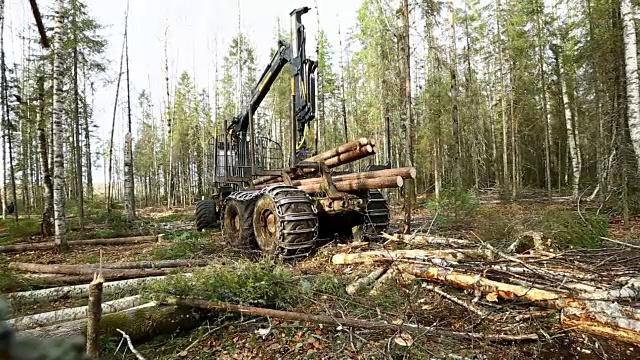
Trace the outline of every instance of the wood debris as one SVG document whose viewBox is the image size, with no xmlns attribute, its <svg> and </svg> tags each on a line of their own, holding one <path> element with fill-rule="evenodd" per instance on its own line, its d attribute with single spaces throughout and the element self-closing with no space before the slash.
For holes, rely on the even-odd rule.
<svg viewBox="0 0 640 360">
<path fill-rule="evenodd" d="M 573 250 L 562 253 L 548 253 L 542 233 L 532 233 L 521 236 L 527 241 L 512 244 L 508 254 L 483 243 L 474 249 L 416 249 L 371 251 L 356 253 L 340 253 L 333 256 L 332 263 L 337 265 L 366 264 L 381 262 L 392 263 L 392 268 L 401 275 L 408 275 L 445 286 L 441 287 L 425 283 L 426 288 L 482 317 L 489 314 L 477 300 L 500 307 L 529 305 L 560 311 L 561 326 L 640 345 L 640 265 L 635 261 L 640 253 L 632 249 L 603 249 Z M 437 237 L 420 235 L 413 238 L 423 240 L 420 244 L 433 245 L 461 245 L 465 243 Z M 475 298 L 472 302 L 446 292 L 446 286 L 472 292 Z M 403 236 L 383 234 L 385 238 L 411 244 L 412 235 Z M 536 310 L 520 316 L 521 320 L 548 313 Z M 378 279 L 372 292 L 381 292 L 381 283 Z M 395 274 L 389 271 L 384 275 L 385 281 Z"/>
</svg>

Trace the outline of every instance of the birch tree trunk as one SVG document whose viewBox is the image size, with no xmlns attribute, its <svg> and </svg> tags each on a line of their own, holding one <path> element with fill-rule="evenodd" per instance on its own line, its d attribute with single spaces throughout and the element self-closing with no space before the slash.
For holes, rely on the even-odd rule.
<svg viewBox="0 0 640 360">
<path fill-rule="evenodd" d="M 55 16 L 55 37 L 54 60 L 53 85 L 54 90 L 53 97 L 53 135 L 54 155 L 53 170 L 54 174 L 53 183 L 53 195 L 55 242 L 56 250 L 61 251 L 66 250 L 67 246 L 65 234 L 66 229 L 65 216 L 65 181 L 64 158 L 64 104 L 63 99 L 64 93 L 63 82 L 60 78 L 64 71 L 65 65 L 65 59 L 62 52 L 62 45 L 60 41 L 62 33 L 64 21 L 64 0 L 56 0 L 57 12 Z"/>
<path fill-rule="evenodd" d="M 89 111 L 87 101 L 87 92 L 86 85 L 87 79 L 86 70 L 83 64 L 83 78 L 84 82 L 83 84 L 84 90 L 83 88 L 84 99 L 83 103 L 84 131 L 84 148 L 85 164 L 86 172 L 87 190 L 87 195 L 89 199 L 93 199 L 93 193 L 94 191 L 93 186 L 92 171 L 91 148 L 90 139 L 89 116 L 90 118 Z M 91 83 L 92 95 L 92 102 L 93 100 L 93 83 Z M 93 109 L 93 106 L 90 108 Z"/>
<path fill-rule="evenodd" d="M 44 210 L 41 225 L 41 233 L 45 238 L 54 234 L 53 229 L 53 184 L 50 172 L 48 150 L 48 144 L 46 134 L 46 122 L 44 114 L 45 100 L 44 78 L 40 76 L 37 81 L 39 102 L 38 117 L 38 138 L 40 162 L 40 170 L 43 181 L 43 186 Z"/>
<path fill-rule="evenodd" d="M 74 39 L 73 54 L 74 98 L 74 137 L 75 156 L 76 178 L 76 182 L 78 201 L 78 218 L 81 228 L 83 228 L 84 210 L 84 195 L 83 180 L 82 157 L 82 150 L 80 142 L 80 122 L 78 76 L 78 42 L 77 5 L 77 0 L 73 0 L 73 35 Z"/>
<path fill-rule="evenodd" d="M 638 169 L 640 170 L 640 91 L 638 75 L 637 45 L 636 40 L 636 32 L 634 18 L 634 13 L 631 0 L 621 0 L 620 8 L 622 19 L 625 56 L 626 89 L 627 105 L 627 112 L 629 131 L 638 164 Z"/>
<path fill-rule="evenodd" d="M 574 129 L 571 106 L 568 95 L 567 82 L 564 62 L 561 60 L 562 52 L 558 52 L 557 57 L 560 77 L 561 87 L 567 134 L 567 139 L 569 147 L 569 155 L 571 160 L 572 178 L 572 196 L 574 200 L 578 198 L 579 193 L 580 171 L 579 157 L 577 151 L 577 144 Z"/>
<path fill-rule="evenodd" d="M 457 188 L 461 188 L 462 184 L 461 178 L 462 174 L 460 160 L 461 162 L 461 140 L 459 126 L 458 92 L 457 75 L 457 59 L 455 25 L 455 17 L 454 13 L 455 9 L 453 0 L 449 0 L 450 40 L 450 46 L 449 50 L 450 54 L 451 97 L 452 103 L 452 121 L 453 135 L 455 144 L 454 157 L 454 182 Z"/>
<path fill-rule="evenodd" d="M 128 130 L 125 139 L 124 168 L 125 206 L 126 215 L 129 222 L 134 221 L 136 217 L 135 210 L 135 192 L 134 183 L 133 162 L 132 139 L 131 105 L 130 92 L 130 79 L 129 64 L 128 41 L 128 23 L 125 19 L 125 48 L 127 84 L 127 108 Z M 127 13 L 128 11 L 129 2 L 127 2 Z"/>
</svg>

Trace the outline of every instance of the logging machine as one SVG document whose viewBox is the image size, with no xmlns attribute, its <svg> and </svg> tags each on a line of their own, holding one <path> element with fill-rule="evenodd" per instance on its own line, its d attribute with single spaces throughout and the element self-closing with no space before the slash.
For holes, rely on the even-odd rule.
<svg viewBox="0 0 640 360">
<path fill-rule="evenodd" d="M 348 236 L 364 234 L 375 235 L 386 229 L 389 223 L 389 208 L 385 198 L 379 189 L 402 186 L 402 176 L 385 176 L 390 171 L 403 169 L 390 169 L 390 164 L 370 167 L 366 173 L 332 172 L 330 169 L 374 154 L 375 141 L 361 138 L 317 155 L 317 144 L 312 152 L 309 148 L 310 123 L 314 120 L 316 109 L 316 80 L 317 62 L 306 57 L 306 34 L 301 19 L 311 8 L 303 7 L 291 11 L 291 43 L 280 40 L 276 52 L 253 88 L 246 108 L 230 122 L 224 120 L 224 134 L 213 136 L 209 160 L 214 166 L 214 173 L 206 175 L 212 197 L 196 203 L 196 227 L 200 231 L 222 222 L 223 238 L 232 246 L 257 250 L 286 259 L 308 256 L 316 246 L 337 236 Z M 258 135 L 254 115 L 280 73 L 288 64 L 291 71 L 290 119 L 287 137 L 288 149 L 286 158 L 281 143 Z M 407 176 L 415 177 L 415 169 L 410 169 Z"/>
</svg>

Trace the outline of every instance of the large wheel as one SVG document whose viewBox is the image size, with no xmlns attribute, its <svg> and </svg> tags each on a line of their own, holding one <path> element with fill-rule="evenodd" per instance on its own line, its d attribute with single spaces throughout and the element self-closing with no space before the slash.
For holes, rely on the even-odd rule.
<svg viewBox="0 0 640 360">
<path fill-rule="evenodd" d="M 249 249 L 255 246 L 255 238 L 252 223 L 252 219 L 254 203 L 253 201 L 249 201 L 229 200 L 225 207 L 223 223 L 223 236 L 228 243 L 237 248 Z"/>
<path fill-rule="evenodd" d="M 318 223 L 317 213 L 310 198 L 302 191 L 292 186 L 274 186 L 266 189 L 255 205 L 253 217 L 253 226 L 257 244 L 264 253 L 271 256 L 278 256 L 285 259 L 304 257 L 310 254 L 313 249 L 317 235 Z"/>
<path fill-rule="evenodd" d="M 205 229 L 215 227 L 217 220 L 216 206 L 214 200 L 201 200 L 196 205 L 196 225 L 197 231 L 201 231 Z"/>
<path fill-rule="evenodd" d="M 369 190 L 366 205 L 366 211 L 364 215 L 364 234 L 370 236 L 377 236 L 382 232 L 387 230 L 390 220 L 390 213 L 387 201 L 382 193 L 376 189 Z"/>
</svg>

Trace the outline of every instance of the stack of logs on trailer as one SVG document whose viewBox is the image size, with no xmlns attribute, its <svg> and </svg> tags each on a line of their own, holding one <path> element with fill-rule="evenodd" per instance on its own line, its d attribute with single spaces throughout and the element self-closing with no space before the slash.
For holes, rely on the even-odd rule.
<svg viewBox="0 0 640 360">
<path fill-rule="evenodd" d="M 352 191 L 391 188 L 399 188 L 403 186 L 403 179 L 415 178 L 416 174 L 415 168 L 395 168 L 344 174 L 331 176 L 337 191 L 346 192 Z M 330 169 L 351 163 L 375 154 L 375 139 L 360 138 L 304 160 L 307 163 L 323 162 Z M 318 170 L 314 168 L 303 168 L 288 172 L 289 179 L 285 179 L 281 176 L 266 176 L 255 179 L 253 183 L 256 189 L 261 189 L 267 186 L 277 184 L 286 184 L 295 186 L 310 194 L 317 193 L 322 190 L 322 177 L 318 177 Z"/>
</svg>

